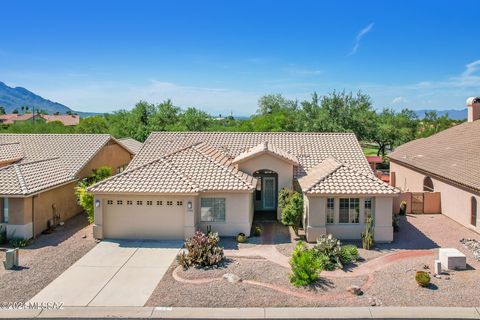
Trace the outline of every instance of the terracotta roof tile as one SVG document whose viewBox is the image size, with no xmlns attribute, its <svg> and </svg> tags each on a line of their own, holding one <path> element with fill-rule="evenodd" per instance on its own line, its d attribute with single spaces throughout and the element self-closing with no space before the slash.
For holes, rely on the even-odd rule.
<svg viewBox="0 0 480 320">
<path fill-rule="evenodd" d="M 23 158 L 24 154 L 22 149 L 20 145 L 20 143 L 16 142 L 12 143 L 6 143 L 0 144 L 0 163 L 5 162 L 12 162 L 17 161 Z"/>
<path fill-rule="evenodd" d="M 308 194 L 343 195 L 393 195 L 399 193 L 396 189 L 383 182 L 372 174 L 361 172 L 331 157 L 326 159 L 321 163 L 307 172 L 307 175 L 298 180 L 303 192 Z"/>
<path fill-rule="evenodd" d="M 419 169 L 471 188 L 480 191 L 480 120 L 472 122 L 468 122 L 458 125 L 426 138 L 418 139 L 407 143 L 396 148 L 388 157 L 393 160 Z"/>
<path fill-rule="evenodd" d="M 299 163 L 297 157 L 294 155 L 292 155 L 285 151 L 268 142 L 269 141 L 265 141 L 247 151 L 240 154 L 234 158 L 233 163 L 241 162 L 254 157 L 258 155 L 267 153 L 290 163 L 294 165 L 298 165 Z"/>
<path fill-rule="evenodd" d="M 123 146 L 129 150 L 134 154 L 136 154 L 139 152 L 143 145 L 143 143 L 132 138 L 124 138 L 120 139 L 117 139 L 117 141 L 123 145 Z"/>
<path fill-rule="evenodd" d="M 79 124 L 80 122 L 80 117 L 79 115 L 75 115 L 71 114 L 73 115 L 41 115 L 42 118 L 45 119 L 47 123 L 50 122 L 58 121 L 62 123 L 63 125 L 68 126 L 74 126 Z"/>
<path fill-rule="evenodd" d="M 149 193 L 196 193 L 202 191 L 243 191 L 253 190 L 256 184 L 256 179 L 238 170 L 232 165 L 231 160 L 206 143 L 198 143 L 184 148 L 153 161 L 133 168 L 101 182 L 89 188 L 91 192 Z"/>
</svg>

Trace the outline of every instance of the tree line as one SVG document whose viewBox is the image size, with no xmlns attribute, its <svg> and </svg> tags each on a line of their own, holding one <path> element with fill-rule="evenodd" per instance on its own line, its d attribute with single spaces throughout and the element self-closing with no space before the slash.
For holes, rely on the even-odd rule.
<svg viewBox="0 0 480 320">
<path fill-rule="evenodd" d="M 0 126 L 0 132 L 25 133 L 108 133 L 118 138 L 130 137 L 143 142 L 152 131 L 218 131 L 319 132 L 354 132 L 360 141 L 373 143 L 377 150 L 377 155 L 385 155 L 387 150 L 414 139 L 431 135 L 454 125 L 460 122 L 449 119 L 447 114 L 440 117 L 434 112 L 427 113 L 424 119 L 418 119 L 414 111 L 405 109 L 399 111 L 389 108 L 377 111 L 372 106 L 371 97 L 361 92 L 355 94 L 336 91 L 324 96 L 313 93 L 309 99 L 301 101 L 288 99 L 279 94 L 265 95 L 259 99 L 257 112 L 249 118 L 242 120 L 231 117 L 214 118 L 205 112 L 193 107 L 182 109 L 176 106 L 169 100 L 156 104 L 140 101 L 130 110 L 120 110 L 112 113 L 81 119 L 79 126 L 67 127 L 58 122 L 46 123 L 35 123 L 27 122 Z"/>
</svg>

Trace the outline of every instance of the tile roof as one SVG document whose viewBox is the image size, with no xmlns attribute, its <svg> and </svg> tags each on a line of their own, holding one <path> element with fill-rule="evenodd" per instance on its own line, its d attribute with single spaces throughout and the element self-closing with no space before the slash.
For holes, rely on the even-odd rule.
<svg viewBox="0 0 480 320">
<path fill-rule="evenodd" d="M 267 153 L 290 163 L 294 165 L 298 165 L 299 163 L 297 157 L 294 155 L 292 155 L 285 151 L 268 142 L 269 141 L 265 141 L 247 151 L 240 154 L 233 159 L 233 163 L 236 163 L 244 161 L 259 155 Z"/>
<path fill-rule="evenodd" d="M 359 171 L 348 165 L 344 164 L 332 157 L 329 157 L 313 168 L 308 171 L 306 176 L 302 177 L 298 181 L 304 193 L 309 194 L 338 195 L 393 195 L 398 193 L 398 190 L 390 186 L 371 174 Z"/>
<path fill-rule="evenodd" d="M 4 145 L 13 144 L 19 145 L 24 156 L 17 162 L 6 167 L 2 168 L 2 175 L 0 175 L 0 190 L 11 193 L 14 188 L 10 185 L 15 181 L 19 184 L 16 188 L 19 195 L 23 195 L 33 193 L 41 190 L 41 187 L 46 188 L 61 183 L 65 182 L 77 177 L 78 172 L 93 158 L 102 147 L 112 140 L 111 136 L 107 134 L 0 134 L 0 146 Z M 23 179 L 11 179 L 11 172 L 16 168 L 21 171 Z M 25 185 L 21 184 L 23 180 L 27 183 Z M 32 170 L 31 174 L 25 170 Z M 9 185 L 8 189 L 4 184 Z"/>
<path fill-rule="evenodd" d="M 282 132 L 155 132 L 149 136 L 140 152 L 133 159 L 128 168 L 130 169 L 152 161 L 176 150 L 201 142 L 207 143 L 229 158 L 233 159 L 249 149 L 267 141 L 276 147 L 297 158 L 299 165 L 295 167 L 295 178 L 303 176 L 307 170 L 317 165 L 331 155 L 340 161 L 349 165 L 360 171 L 371 173 L 371 169 L 356 138 L 353 133 L 304 133 Z"/>
<path fill-rule="evenodd" d="M 20 145 L 20 143 L 16 142 L 12 143 L 6 143 L 0 144 L 0 163 L 7 162 L 14 162 L 19 160 L 23 158 L 24 154 L 22 149 Z"/>
<path fill-rule="evenodd" d="M 60 158 L 53 158 L 51 159 L 47 159 L 10 165 L 2 168 L 0 168 L 0 195 L 26 195 L 68 182 L 76 179 L 69 175 Z"/>
<path fill-rule="evenodd" d="M 480 191 L 480 120 L 472 122 L 468 122 L 458 125 L 426 138 L 419 139 L 412 141 L 400 146 L 393 152 L 388 155 L 390 159 L 444 178 L 475 190 Z"/>
<path fill-rule="evenodd" d="M 41 115 L 42 118 L 46 120 L 47 124 L 48 122 L 61 121 L 63 125 L 68 126 L 74 126 L 79 124 L 80 122 L 80 116 L 78 115 Z"/>
<path fill-rule="evenodd" d="M 232 164 L 230 159 L 206 143 L 197 143 L 161 157 L 156 160 L 134 167 L 101 182 L 88 189 L 93 192 L 146 193 L 193 193 L 209 191 L 243 191 L 254 190 L 256 183 L 256 179 L 236 169 Z"/>
<path fill-rule="evenodd" d="M 143 143 L 132 138 L 128 138 L 130 137 L 126 138 L 117 139 L 117 141 L 123 145 L 123 146 L 129 150 L 134 154 L 136 154 L 139 152 L 143 145 Z"/>
</svg>

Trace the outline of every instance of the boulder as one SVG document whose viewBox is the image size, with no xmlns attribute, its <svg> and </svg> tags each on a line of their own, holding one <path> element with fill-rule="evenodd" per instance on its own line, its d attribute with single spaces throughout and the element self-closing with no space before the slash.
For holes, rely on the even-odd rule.
<svg viewBox="0 0 480 320">
<path fill-rule="evenodd" d="M 238 276 L 234 274 L 231 273 L 227 273 L 223 275 L 223 279 L 231 283 L 237 283 L 242 281 L 242 279 Z"/>
<path fill-rule="evenodd" d="M 348 287 L 347 290 L 349 292 L 352 294 L 357 295 L 362 295 L 363 293 L 362 289 L 361 288 L 361 287 L 354 285 L 352 285 Z"/>
</svg>

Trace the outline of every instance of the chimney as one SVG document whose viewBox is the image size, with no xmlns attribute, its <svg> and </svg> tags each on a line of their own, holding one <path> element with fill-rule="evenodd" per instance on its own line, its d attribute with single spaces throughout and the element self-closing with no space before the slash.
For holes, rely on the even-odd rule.
<svg viewBox="0 0 480 320">
<path fill-rule="evenodd" d="M 467 99 L 468 122 L 473 122 L 480 119 L 480 97 L 471 97 Z"/>
</svg>

